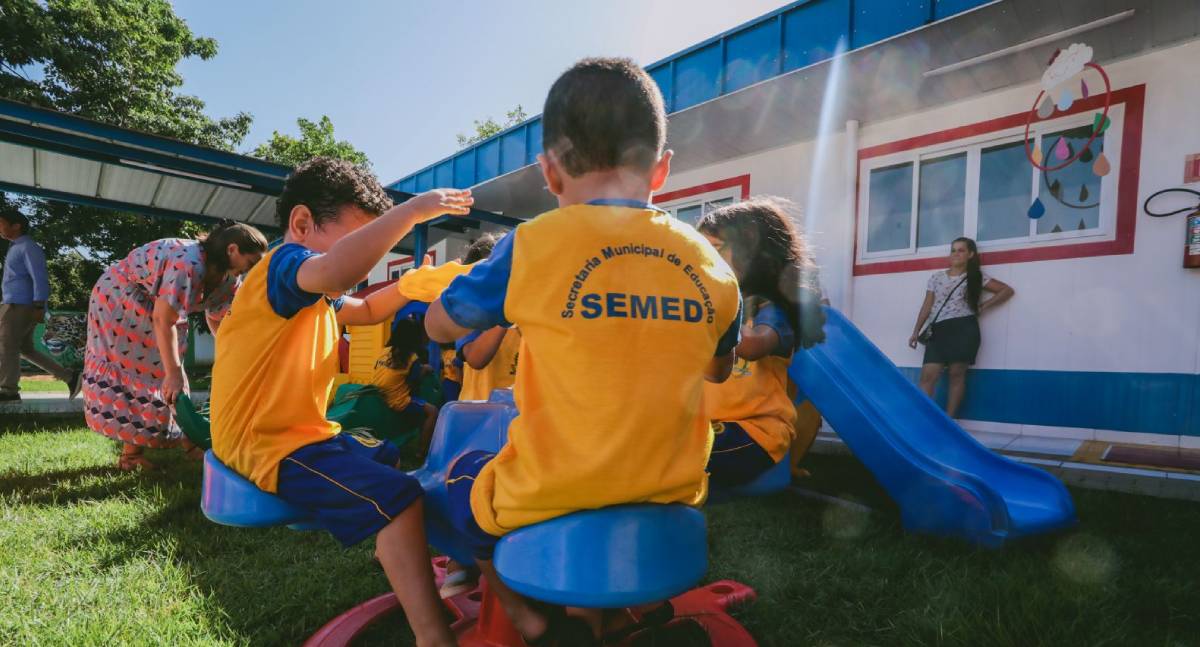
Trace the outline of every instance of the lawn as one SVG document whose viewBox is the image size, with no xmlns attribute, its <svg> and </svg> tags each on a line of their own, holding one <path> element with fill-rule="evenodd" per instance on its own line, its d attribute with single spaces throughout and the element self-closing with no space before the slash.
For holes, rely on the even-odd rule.
<svg viewBox="0 0 1200 647">
<path fill-rule="evenodd" d="M 19 381 L 19 388 L 24 392 L 60 392 L 65 394 L 69 391 L 66 383 L 62 381 L 50 378 L 49 376 L 39 376 L 37 377 L 22 377 Z"/>
<path fill-rule="evenodd" d="M 878 509 L 870 516 L 788 494 L 710 507 L 710 579 L 734 578 L 756 587 L 760 599 L 737 614 L 764 645 L 1183 645 L 1200 643 L 1200 560 L 1194 547 L 1200 532 L 1200 505 L 1092 491 L 1074 491 L 1082 522 L 1077 531 L 992 552 L 901 533 L 889 505 L 860 465 L 849 457 L 811 457 L 812 487 L 869 503 Z M 150 475 L 122 474 L 112 469 L 116 447 L 74 422 L 0 426 L 0 629 L 0 644 L 79 645 L 295 645 L 336 614 L 388 587 L 366 544 L 346 551 L 322 533 L 228 528 L 209 523 L 198 510 L 199 466 L 170 451 L 150 453 L 163 469 Z M 406 644 L 410 637 L 398 619 L 373 632 L 368 644 Z"/>
</svg>

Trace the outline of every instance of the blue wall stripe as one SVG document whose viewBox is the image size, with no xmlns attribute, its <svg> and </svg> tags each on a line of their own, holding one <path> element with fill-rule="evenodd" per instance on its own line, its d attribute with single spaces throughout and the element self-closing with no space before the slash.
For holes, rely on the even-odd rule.
<svg viewBox="0 0 1200 647">
<path fill-rule="evenodd" d="M 974 369 L 968 372 L 965 400 L 959 415 L 965 419 L 1008 423 L 1097 429 L 1200 437 L 1200 374 L 1049 371 Z M 918 382 L 920 367 L 900 367 L 901 371 L 914 383 Z M 942 378 L 935 398 L 944 405 L 946 394 L 946 381 Z"/>
<path fill-rule="evenodd" d="M 668 112 L 674 112 L 791 70 L 829 59 L 839 39 L 846 38 L 854 50 L 926 24 L 931 20 L 945 18 L 989 3 L 994 0 L 797 0 L 782 7 L 648 65 L 647 69 L 663 92 Z M 461 157 L 512 132 L 525 129 L 527 145 L 526 163 L 532 163 L 542 144 L 540 118 L 536 117 L 451 156 Z M 498 158 L 493 165 L 488 151 L 476 170 L 475 182 L 480 183 L 512 169 L 516 143 L 506 146 L 502 164 Z M 417 176 L 432 166 L 398 180 L 393 186 Z"/>
</svg>

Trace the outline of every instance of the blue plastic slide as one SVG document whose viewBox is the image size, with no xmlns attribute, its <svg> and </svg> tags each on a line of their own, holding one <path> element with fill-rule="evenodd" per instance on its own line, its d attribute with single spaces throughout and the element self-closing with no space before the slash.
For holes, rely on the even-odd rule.
<svg viewBox="0 0 1200 647">
<path fill-rule="evenodd" d="M 1076 523 L 1075 509 L 1067 489 L 1054 475 L 993 453 L 969 435 L 899 371 L 893 363 L 838 311 L 828 308 L 825 343 L 796 353 L 789 375 L 816 406 L 853 453 L 870 470 L 900 508 L 903 525 L 907 531 L 959 538 L 987 547 L 999 547 L 1008 540 L 1070 527 Z"/>
</svg>

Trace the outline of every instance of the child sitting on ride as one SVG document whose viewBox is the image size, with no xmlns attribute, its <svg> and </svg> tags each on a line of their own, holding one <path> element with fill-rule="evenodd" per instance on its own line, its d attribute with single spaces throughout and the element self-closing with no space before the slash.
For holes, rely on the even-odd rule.
<svg viewBox="0 0 1200 647">
<path fill-rule="evenodd" d="M 494 389 L 509 388 L 514 385 L 521 340 L 519 329 L 515 327 L 498 326 L 486 331 L 475 331 L 457 341 L 456 346 L 460 358 L 464 361 L 462 388 L 459 400 L 487 400 Z M 464 259 L 467 265 L 489 257 L 497 239 L 488 233 L 478 239 L 469 247 Z"/>
<path fill-rule="evenodd" d="M 441 386 L 443 403 L 455 401 L 460 398 L 463 382 L 463 360 L 458 357 L 458 353 L 454 343 L 442 343 L 438 345 L 442 369 L 442 379 Z"/>
<path fill-rule="evenodd" d="M 648 202 L 667 180 L 671 153 L 665 150 L 666 122 L 662 96 L 653 79 L 629 59 L 584 59 L 565 72 L 551 87 L 543 112 L 543 154 L 537 157 L 547 186 L 560 206 L 523 224 L 497 243 L 490 257 L 453 282 L 429 310 L 425 325 L 432 340 L 448 341 L 508 323 L 520 325 L 524 345 L 514 387 L 516 416 L 500 453 L 470 452 L 458 457 L 446 475 L 451 522 L 471 545 L 477 562 L 513 624 L 529 644 L 590 644 L 596 637 L 598 615 L 591 624 L 532 603 L 503 585 L 490 560 L 497 540 L 510 531 L 578 511 L 634 502 L 699 505 L 705 500 L 711 429 L 702 409 L 703 380 L 721 381 L 728 377 L 740 328 L 740 298 L 733 272 L 698 232 Z"/>
<path fill-rule="evenodd" d="M 455 645 L 436 590 L 423 525 L 422 488 L 417 480 L 394 467 L 400 452 L 389 443 L 351 437 L 324 416 L 338 366 L 337 347 L 339 324 L 369 325 L 387 320 L 408 301 L 397 288 L 380 290 L 363 299 L 343 298 L 414 226 L 445 213 L 468 214 L 473 199 L 468 191 L 441 189 L 421 194 L 394 208 L 374 175 L 350 162 L 317 157 L 292 171 L 277 202 L 278 225 L 286 232 L 283 245 L 269 251 L 245 279 L 222 326 L 213 373 L 211 402 L 213 452 L 220 461 L 264 490 L 310 512 L 316 521 L 347 547 L 376 534 L 376 553 L 421 645 Z"/>
<path fill-rule="evenodd" d="M 437 407 L 413 396 L 420 384 L 425 359 L 423 355 L 427 345 L 422 322 L 410 317 L 397 320 L 392 328 L 387 347 L 375 365 L 370 384 L 377 388 L 389 407 L 399 414 L 400 424 L 407 428 L 420 428 L 420 447 L 422 452 L 427 451 L 436 422 L 438 411 Z"/>
<path fill-rule="evenodd" d="M 705 384 L 705 405 L 714 428 L 714 444 L 708 470 L 713 482 L 723 486 L 738 486 L 752 481 L 780 461 L 786 459 L 795 435 L 796 409 L 791 398 L 787 371 L 795 348 L 807 348 L 824 340 L 824 321 L 817 269 L 802 235 L 796 228 L 779 199 L 757 198 L 720 208 L 704 216 L 696 226 L 735 271 L 745 304 L 746 319 L 736 351 L 738 359 L 730 379 L 720 384 Z"/>
</svg>

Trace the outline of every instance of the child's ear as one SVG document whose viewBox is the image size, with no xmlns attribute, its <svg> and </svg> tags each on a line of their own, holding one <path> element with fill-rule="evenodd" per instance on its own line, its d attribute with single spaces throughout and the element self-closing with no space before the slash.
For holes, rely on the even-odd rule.
<svg viewBox="0 0 1200 647">
<path fill-rule="evenodd" d="M 547 152 L 542 154 L 537 155 L 537 160 L 548 190 L 554 195 L 561 195 L 563 191 L 562 173 L 552 153 Z"/>
<path fill-rule="evenodd" d="M 670 173 L 670 162 L 673 156 L 673 151 L 668 149 L 664 151 L 660 157 L 652 167 L 650 178 L 650 188 L 651 192 L 656 192 L 662 189 Z"/>
<path fill-rule="evenodd" d="M 289 217 L 289 233 L 292 239 L 297 242 L 303 243 L 306 238 L 315 228 L 315 224 L 311 210 L 306 205 L 295 205 L 291 211 Z"/>
</svg>

